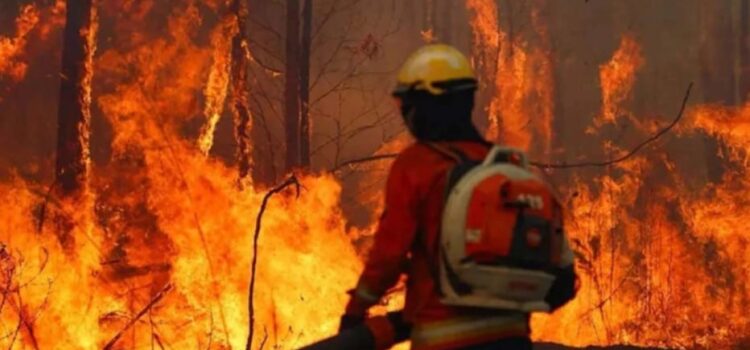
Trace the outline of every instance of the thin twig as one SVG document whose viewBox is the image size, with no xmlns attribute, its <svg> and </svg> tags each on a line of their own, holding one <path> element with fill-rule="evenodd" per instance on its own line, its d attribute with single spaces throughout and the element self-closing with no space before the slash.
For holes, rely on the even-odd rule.
<svg viewBox="0 0 750 350">
<path fill-rule="evenodd" d="M 150 312 L 149 310 L 148 315 L 151 337 L 151 350 L 155 350 L 155 338 L 156 334 L 154 325 L 153 316 L 151 310 Z"/>
<path fill-rule="evenodd" d="M 267 206 L 269 199 L 274 195 L 282 191 L 291 185 L 295 185 L 297 194 L 299 197 L 301 185 L 296 176 L 292 175 L 284 182 L 276 187 L 272 188 L 263 198 L 259 212 L 256 218 L 256 222 L 253 245 L 253 255 L 251 269 L 251 275 L 248 296 L 249 330 L 245 350 L 251 350 L 253 341 L 255 317 L 254 306 L 254 293 L 256 277 L 258 248 L 258 244 L 261 228 L 262 218 Z"/>
<path fill-rule="evenodd" d="M 17 285 L 14 289 L 21 289 L 35 282 L 42 274 L 46 268 L 46 267 L 49 262 L 49 253 L 47 249 L 43 247 L 41 249 L 43 256 L 41 263 L 39 264 L 38 271 L 31 277 L 26 281 L 17 281 Z M 18 263 L 19 267 L 24 268 L 21 266 L 25 261 L 22 257 Z"/>
<path fill-rule="evenodd" d="M 589 167 L 607 167 L 625 161 L 639 153 L 641 150 L 672 130 L 682 119 L 692 89 L 693 81 L 688 86 L 681 105 L 679 112 L 674 120 L 669 124 L 647 139 L 637 145 L 624 155 L 616 158 L 603 161 L 596 161 L 573 163 L 548 163 L 533 161 L 529 164 L 544 169 L 567 169 Z M 376 161 L 396 158 L 399 154 L 383 154 L 363 158 L 355 159 L 344 162 L 340 165 L 332 170 L 332 172 L 337 172 L 345 167 Z"/>
<path fill-rule="evenodd" d="M 18 323 L 14 330 L 12 338 L 9 344 L 8 350 L 12 350 L 14 346 L 20 332 L 23 322 L 24 314 L 22 310 L 23 305 L 21 296 L 20 289 L 16 291 L 16 293 L 18 300 L 18 310 L 17 310 L 19 318 Z"/>
<path fill-rule="evenodd" d="M 38 342 L 35 335 L 33 321 L 29 320 L 28 311 L 26 311 L 23 308 L 19 313 L 23 322 L 23 327 L 28 335 L 29 340 L 34 350 L 39 350 Z"/>
<path fill-rule="evenodd" d="M 264 336 L 260 343 L 259 350 L 263 350 L 265 346 L 268 339 L 268 333 L 266 328 L 264 326 Z"/>
<path fill-rule="evenodd" d="M 126 332 L 140 319 L 152 309 L 173 287 L 172 283 L 167 283 L 151 300 L 144 308 L 123 327 L 103 348 L 103 350 L 111 350 L 114 346 L 124 334 Z"/>
<path fill-rule="evenodd" d="M 7 267 L 3 266 L 4 272 L 3 270 L 4 276 L 3 277 L 7 279 L 6 284 L 2 291 L 2 298 L 0 298 L 0 313 L 1 313 L 11 292 L 12 282 L 13 282 L 16 269 L 15 263 L 10 259 L 12 259 L 5 249 L 5 246 L 0 242 L 0 263 L 3 260 L 7 260 L 4 262 L 10 266 Z"/>
<path fill-rule="evenodd" d="M 210 350 L 212 348 L 214 331 L 214 322 L 213 311 L 209 309 L 209 314 L 210 326 L 208 335 L 208 339 L 207 343 L 206 350 Z"/>
<path fill-rule="evenodd" d="M 563 169 L 587 167 L 607 167 L 624 161 L 632 157 L 645 147 L 654 142 L 664 135 L 671 131 L 680 121 L 682 118 L 693 87 L 693 82 L 690 82 L 687 88 L 678 114 L 672 122 L 652 136 L 640 143 L 623 156 L 605 161 L 601 161 L 574 163 L 567 164 L 565 163 L 550 164 L 537 162 L 532 162 L 531 164 L 538 167 L 550 169 L 552 168 L 559 169 Z"/>
<path fill-rule="evenodd" d="M 40 313 L 44 311 L 49 301 L 50 294 L 52 287 L 52 282 L 49 281 L 47 292 L 41 304 L 33 316 L 30 315 L 28 307 L 24 304 L 20 288 L 16 288 L 15 292 L 17 300 L 17 305 L 14 306 L 19 317 L 19 322 L 14 332 L 8 348 L 8 350 L 12 350 L 23 327 L 29 337 L 27 342 L 31 342 L 31 347 L 35 350 L 40 350 L 34 330 L 34 324 L 39 317 Z"/>
<path fill-rule="evenodd" d="M 165 346 L 160 336 L 156 333 L 153 334 L 153 335 L 155 339 L 156 343 L 159 347 L 159 349 L 164 350 L 166 350 Z"/>
<path fill-rule="evenodd" d="M 357 159 L 346 161 L 340 164 L 331 171 L 336 172 L 344 168 L 356 165 L 380 160 L 391 159 L 395 158 L 398 155 L 394 154 L 384 154 L 380 155 L 375 155 L 368 157 Z"/>
</svg>

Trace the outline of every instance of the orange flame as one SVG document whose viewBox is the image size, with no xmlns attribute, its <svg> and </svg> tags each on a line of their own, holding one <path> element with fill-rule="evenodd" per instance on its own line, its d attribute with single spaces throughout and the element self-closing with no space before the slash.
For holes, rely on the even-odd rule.
<svg viewBox="0 0 750 350">
<path fill-rule="evenodd" d="M 595 121 L 595 126 L 600 126 L 606 123 L 614 123 L 623 111 L 623 104 L 629 97 L 636 79 L 636 74 L 644 64 L 644 60 L 641 52 L 641 48 L 632 35 L 626 35 L 622 37 L 619 47 L 610 60 L 606 63 L 600 66 L 600 82 L 602 89 L 602 109 L 601 114 Z"/>
<path fill-rule="evenodd" d="M 495 1 L 477 0 L 467 0 L 466 6 L 472 13 L 471 23 L 474 33 L 475 52 L 474 59 L 483 76 L 494 76 L 493 95 L 488 111 L 489 126 L 486 135 L 489 140 L 498 140 L 505 144 L 527 150 L 532 148 L 532 138 L 535 134 L 541 139 L 539 151 L 549 153 L 551 146 L 551 127 L 553 115 L 552 64 L 548 47 L 531 47 L 522 37 L 510 37 L 502 31 L 498 24 L 498 9 Z M 542 22 L 538 20 L 538 13 L 534 10 L 532 17 L 534 28 L 542 39 L 543 44 L 547 42 L 548 33 Z"/>
<path fill-rule="evenodd" d="M 16 20 L 16 32 L 13 38 L 0 37 L 0 79 L 4 76 L 9 78 L 13 81 L 19 81 L 23 79 L 26 73 L 27 64 L 23 60 L 22 56 L 26 46 L 29 33 L 35 28 L 39 21 L 39 11 L 34 5 L 26 5 L 20 10 L 20 15 Z"/>
<path fill-rule="evenodd" d="M 750 330 L 750 318 L 738 306 L 750 299 L 750 290 L 744 287 L 743 276 L 749 276 L 748 251 L 743 242 L 747 184 L 747 167 L 739 166 L 736 173 L 728 173 L 722 183 L 701 189 L 687 190 L 692 170 L 683 175 L 667 157 L 657 153 L 650 156 L 637 156 L 619 164 L 607 174 L 586 182 L 580 181 L 567 192 L 571 199 L 568 229 L 576 251 L 583 286 L 578 297 L 569 305 L 551 316 L 534 316 L 534 338 L 579 346 L 625 344 L 674 348 L 730 348 L 737 345 Z M 748 144 L 742 137 L 743 125 L 747 122 L 745 106 L 737 109 L 716 106 L 701 106 L 691 110 L 689 130 L 702 131 L 714 136 L 734 150 L 732 161 L 743 164 Z M 613 61 L 603 67 L 603 75 L 614 79 L 602 79 L 602 91 L 605 96 L 603 110 L 629 113 L 621 105 L 636 79 L 632 76 L 642 63 L 636 42 L 626 35 Z M 618 152 L 623 151 L 616 145 L 606 141 L 604 145 Z M 595 119 L 593 124 L 602 123 L 605 119 Z M 615 68 L 630 67 L 623 70 L 610 70 Z"/>
<path fill-rule="evenodd" d="M 492 76 L 500 73 L 496 71 L 499 65 L 499 55 L 500 45 L 506 41 L 505 35 L 500 29 L 498 23 L 498 11 L 497 6 L 494 1 L 486 0 L 466 0 L 466 6 L 472 15 L 470 24 L 472 28 L 474 45 L 472 58 L 476 69 L 481 70 L 480 76 Z M 488 139 L 495 140 L 499 137 L 500 127 L 500 116 L 495 113 L 494 106 L 490 106 L 488 112 L 489 127 L 486 133 Z M 496 77 L 491 87 L 486 87 L 497 89 L 500 82 Z"/>
<path fill-rule="evenodd" d="M 732 156 L 736 159 L 742 160 L 743 165 L 747 165 L 748 150 L 750 150 L 750 103 L 746 102 L 744 105 L 736 108 L 717 105 L 707 105 L 694 108 L 691 112 L 691 124 L 688 129 L 702 131 L 721 140 L 729 147 L 732 152 Z"/>
<path fill-rule="evenodd" d="M 248 322 L 247 299 L 254 219 L 265 192 L 236 189 L 234 169 L 202 155 L 181 132 L 181 126 L 200 111 L 196 100 L 212 67 L 212 48 L 199 46 L 197 35 L 203 16 L 194 1 L 183 1 L 168 16 L 165 35 L 151 35 L 140 31 L 122 32 L 94 60 L 102 88 L 96 102 L 113 127 L 113 159 L 108 165 L 92 169 L 92 212 L 50 199 L 46 211 L 63 211 L 83 224 L 76 227 L 73 257 L 62 252 L 52 230 L 57 223 L 47 213 L 38 233 L 40 203 L 45 202 L 46 189 L 17 180 L 0 184 L 0 200 L 11 205 L 0 213 L 0 241 L 4 245 L 0 257 L 0 299 L 8 297 L 0 310 L 0 347 L 98 349 L 115 340 L 115 348 L 135 348 L 156 344 L 171 348 L 201 347 L 211 349 L 244 348 Z M 294 349 L 335 332 L 347 295 L 343 292 L 354 285 L 361 262 L 349 238 L 339 205 L 340 185 L 331 176 L 303 177 L 301 197 L 281 195 L 273 198 L 263 218 L 256 291 L 257 345 L 264 338 L 269 348 Z M 149 11 L 134 11 L 139 2 L 105 2 L 100 16 L 117 15 L 121 25 L 144 22 Z M 159 299 L 142 312 L 158 295 Z M 308 215 L 312 207 L 317 215 Z"/>
<path fill-rule="evenodd" d="M 201 130 L 198 139 L 198 145 L 201 152 L 207 156 L 213 144 L 214 134 L 216 126 L 223 112 L 230 78 L 230 70 L 231 40 L 237 30 L 236 16 L 230 15 L 224 18 L 211 35 L 211 40 L 213 48 L 213 63 L 209 74 L 208 81 L 204 91 L 204 95 L 206 99 L 204 111 L 206 121 Z"/>
</svg>

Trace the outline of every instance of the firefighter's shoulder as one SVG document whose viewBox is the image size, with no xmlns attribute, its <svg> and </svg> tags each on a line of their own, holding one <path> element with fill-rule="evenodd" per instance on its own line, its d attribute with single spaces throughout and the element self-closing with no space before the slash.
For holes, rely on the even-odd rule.
<svg viewBox="0 0 750 350">
<path fill-rule="evenodd" d="M 429 145 L 417 142 L 410 145 L 401 151 L 396 158 L 391 167 L 390 174 L 392 179 L 406 182 L 412 185 L 417 185 L 431 183 L 435 175 L 440 173 L 440 171 L 451 163 L 439 153 L 435 152 Z"/>
<path fill-rule="evenodd" d="M 432 164 L 436 161 L 442 160 L 443 157 L 438 153 L 435 152 L 433 148 L 426 144 L 418 142 L 414 142 L 401 151 L 397 156 L 394 162 L 394 167 L 405 167 L 409 168 L 418 167 L 422 165 Z"/>
</svg>

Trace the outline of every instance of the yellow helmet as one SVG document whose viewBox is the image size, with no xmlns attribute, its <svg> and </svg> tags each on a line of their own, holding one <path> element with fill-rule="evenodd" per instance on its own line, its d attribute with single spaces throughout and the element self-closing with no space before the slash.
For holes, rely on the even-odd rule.
<svg viewBox="0 0 750 350">
<path fill-rule="evenodd" d="M 398 85 L 393 95 L 399 96 L 411 91 L 425 91 L 432 95 L 441 95 L 451 92 L 472 89 L 476 89 L 476 77 L 467 58 L 458 50 L 448 45 L 442 44 L 431 44 L 421 48 L 411 55 L 403 65 L 398 75 Z"/>
</svg>

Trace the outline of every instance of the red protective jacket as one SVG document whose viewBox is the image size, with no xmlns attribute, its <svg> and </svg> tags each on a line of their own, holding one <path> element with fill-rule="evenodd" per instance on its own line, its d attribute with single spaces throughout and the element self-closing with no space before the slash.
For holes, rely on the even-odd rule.
<svg viewBox="0 0 750 350">
<path fill-rule="evenodd" d="M 406 273 L 408 277 L 404 318 L 414 326 L 412 333 L 412 349 L 449 349 L 481 343 L 506 337 L 529 336 L 528 315 L 523 313 L 471 309 L 442 305 L 434 276 L 437 264 L 439 232 L 444 201 L 447 173 L 455 162 L 426 145 L 417 143 L 404 150 L 395 161 L 388 177 L 385 198 L 385 209 L 374 237 L 374 243 L 357 286 L 347 307 L 347 315 L 361 315 L 381 298 L 385 292 L 396 284 L 401 274 Z M 459 149 L 470 158 L 480 160 L 485 157 L 489 149 L 485 143 L 467 141 L 447 143 L 443 145 Z"/>
</svg>

